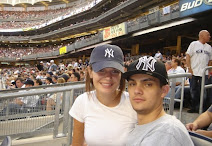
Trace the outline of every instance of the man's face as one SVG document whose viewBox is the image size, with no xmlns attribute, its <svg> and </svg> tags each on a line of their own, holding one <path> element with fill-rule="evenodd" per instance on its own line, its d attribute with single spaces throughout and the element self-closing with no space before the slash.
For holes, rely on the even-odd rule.
<svg viewBox="0 0 212 146">
<path fill-rule="evenodd" d="M 71 74 L 70 81 L 70 82 L 74 82 L 78 81 L 77 77 L 73 74 Z"/>
<path fill-rule="evenodd" d="M 135 111 L 139 114 L 147 114 L 152 112 L 162 107 L 163 98 L 168 92 L 169 87 L 166 85 L 162 87 L 160 87 L 160 83 L 159 79 L 156 78 L 149 75 L 141 74 L 134 74 L 129 78 L 128 85 L 128 91 L 130 96 L 130 100 L 133 107 Z"/>
<path fill-rule="evenodd" d="M 19 80 L 16 81 L 16 85 L 19 89 L 20 88 L 23 86 L 23 83 Z"/>
<path fill-rule="evenodd" d="M 175 59 L 172 59 L 171 66 L 173 67 L 177 67 L 177 62 L 176 64 Z"/>
<path fill-rule="evenodd" d="M 211 37 L 209 32 L 207 31 L 203 31 L 202 34 L 202 38 L 205 42 L 209 42 Z"/>
</svg>

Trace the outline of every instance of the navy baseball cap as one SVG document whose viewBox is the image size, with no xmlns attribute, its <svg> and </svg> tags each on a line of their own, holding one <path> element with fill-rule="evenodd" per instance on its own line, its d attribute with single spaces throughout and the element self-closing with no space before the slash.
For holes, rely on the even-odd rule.
<svg viewBox="0 0 212 146">
<path fill-rule="evenodd" d="M 134 75 L 135 74 L 146 74 L 157 78 L 164 84 L 168 84 L 168 78 L 166 69 L 164 63 L 160 61 L 155 59 L 154 57 L 150 56 L 143 56 L 131 63 L 127 68 L 127 73 L 126 71 L 123 75 L 124 78 L 128 80 L 130 76 Z"/>
<path fill-rule="evenodd" d="M 124 56 L 122 51 L 121 48 L 115 45 L 112 45 L 106 44 L 104 45 L 98 46 L 94 48 L 91 54 L 89 63 L 94 71 L 95 72 L 97 72 L 104 68 L 110 67 L 115 68 L 122 72 L 123 74 L 124 70 L 124 66 L 123 68 L 124 62 Z"/>
</svg>

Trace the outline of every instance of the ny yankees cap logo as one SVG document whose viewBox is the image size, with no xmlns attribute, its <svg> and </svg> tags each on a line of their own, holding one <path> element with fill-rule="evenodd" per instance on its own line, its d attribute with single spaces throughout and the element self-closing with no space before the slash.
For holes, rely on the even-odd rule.
<svg viewBox="0 0 212 146">
<path fill-rule="evenodd" d="M 162 83 L 167 84 L 168 84 L 168 78 L 166 69 L 164 63 L 160 61 L 155 59 L 154 57 L 150 56 L 143 56 L 141 57 L 130 64 L 127 68 L 127 73 L 126 71 L 123 75 L 124 78 L 128 80 L 130 76 L 134 75 L 135 74 L 144 74 L 152 76 L 158 78 Z"/>
<path fill-rule="evenodd" d="M 138 71 L 141 67 L 143 63 L 143 66 L 142 70 L 149 71 L 150 70 L 152 72 L 156 71 L 155 70 L 155 64 L 157 61 L 155 58 L 151 57 L 143 56 L 145 57 L 140 57 L 136 66 L 136 68 Z"/>
<path fill-rule="evenodd" d="M 89 64 L 93 65 L 92 66 L 92 69 L 96 72 L 97 72 L 104 68 L 111 67 L 120 70 L 122 72 L 124 72 L 124 68 L 123 66 L 124 60 L 124 56 L 122 51 L 121 48 L 115 45 L 106 44 L 104 45 L 98 46 L 94 48 L 91 54 Z"/>
<path fill-rule="evenodd" d="M 114 57 L 114 50 L 112 49 L 109 50 L 108 48 L 106 49 L 105 50 L 105 55 L 103 56 L 110 58 L 110 57 Z"/>
</svg>

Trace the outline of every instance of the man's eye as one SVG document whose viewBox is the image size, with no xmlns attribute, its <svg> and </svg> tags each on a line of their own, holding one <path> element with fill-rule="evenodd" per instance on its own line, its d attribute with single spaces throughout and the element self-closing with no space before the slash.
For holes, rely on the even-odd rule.
<svg viewBox="0 0 212 146">
<path fill-rule="evenodd" d="M 145 83 L 146 88 L 147 87 L 151 87 L 152 85 L 152 83 Z"/>
<path fill-rule="evenodd" d="M 134 86 L 136 84 L 134 83 L 128 83 L 128 86 Z"/>
</svg>

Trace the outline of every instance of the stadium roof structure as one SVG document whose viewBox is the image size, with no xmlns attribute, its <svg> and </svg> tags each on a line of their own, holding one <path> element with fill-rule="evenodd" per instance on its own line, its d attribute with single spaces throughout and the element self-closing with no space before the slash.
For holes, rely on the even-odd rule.
<svg viewBox="0 0 212 146">
<path fill-rule="evenodd" d="M 10 5 L 15 6 L 19 5 L 24 4 L 28 6 L 35 6 L 48 5 L 52 5 L 66 3 L 66 4 L 74 1 L 78 1 L 76 0 L 0 0 L 0 5 Z"/>
</svg>

